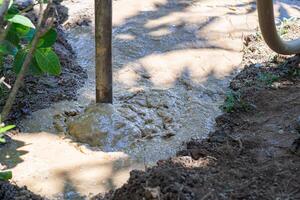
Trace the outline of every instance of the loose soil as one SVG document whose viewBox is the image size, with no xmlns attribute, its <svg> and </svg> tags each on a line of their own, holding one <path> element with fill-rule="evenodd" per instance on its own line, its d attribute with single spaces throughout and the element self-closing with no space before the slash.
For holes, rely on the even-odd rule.
<svg viewBox="0 0 300 200">
<path fill-rule="evenodd" d="M 25 187 L 20 188 L 7 182 L 4 182 L 0 181 L 0 199 L 5 200 L 16 200 L 14 199 L 23 200 L 40 200 L 44 199 L 42 197 L 31 192 Z"/>
<path fill-rule="evenodd" d="M 93 199 L 120 200 L 160 199 L 170 200 L 179 199 L 184 200 L 197 199 L 300 199 L 300 145 L 299 141 L 300 91 L 300 77 L 299 56 L 291 57 L 282 57 L 278 56 L 265 47 L 260 37 L 252 35 L 245 38 L 245 54 L 244 59 L 245 69 L 232 80 L 230 88 L 240 94 L 234 105 L 231 113 L 225 113 L 216 119 L 216 130 L 205 140 L 192 140 L 186 144 L 186 149 L 179 152 L 176 157 L 165 160 L 159 161 L 156 166 L 145 171 L 132 171 L 128 182 L 122 187 L 103 196 L 99 195 Z"/>
</svg>

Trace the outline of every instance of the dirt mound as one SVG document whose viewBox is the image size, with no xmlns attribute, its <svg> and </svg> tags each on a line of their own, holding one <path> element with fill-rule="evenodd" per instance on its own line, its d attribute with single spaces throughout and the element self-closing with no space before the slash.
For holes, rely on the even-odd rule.
<svg viewBox="0 0 300 200">
<path fill-rule="evenodd" d="M 258 64 L 254 64 L 261 56 L 259 52 L 249 51 L 248 47 L 262 45 L 261 39 L 253 36 L 246 47 L 245 52 L 245 68 L 231 83 L 231 93 L 227 96 L 224 106 L 231 106 L 227 112 L 216 119 L 216 130 L 205 141 L 195 140 L 186 143 L 186 149 L 178 153 L 177 157 L 158 162 L 157 166 L 144 171 L 132 171 L 128 183 L 122 187 L 103 196 L 99 195 L 93 199 L 119 200 L 162 199 L 168 200 L 179 199 L 185 200 L 197 199 L 300 199 L 300 145 L 299 141 L 300 119 L 300 76 L 299 57 L 281 57 L 277 56 L 272 59 L 260 60 Z M 272 52 L 264 47 L 264 51 L 272 55 Z M 233 99 L 230 103 L 227 99 Z"/>
<path fill-rule="evenodd" d="M 13 185 L 8 182 L 4 182 L 0 181 L 0 199 L 3 200 L 41 200 L 45 199 L 40 196 L 35 194 L 34 194 L 31 192 L 25 187 L 20 188 L 20 187 Z"/>
</svg>

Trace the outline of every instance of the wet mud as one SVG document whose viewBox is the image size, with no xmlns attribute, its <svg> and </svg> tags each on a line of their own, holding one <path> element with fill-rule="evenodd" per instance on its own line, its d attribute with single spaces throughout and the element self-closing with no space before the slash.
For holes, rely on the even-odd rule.
<svg viewBox="0 0 300 200">
<path fill-rule="evenodd" d="M 184 186 L 188 181 L 190 185 L 201 185 L 206 178 L 202 179 L 197 170 L 192 173 L 184 167 L 213 166 L 217 163 L 226 163 L 231 166 L 229 157 L 220 158 L 213 154 L 203 154 L 196 149 L 207 148 L 202 142 L 214 128 L 215 119 L 221 112 L 220 107 L 227 92 L 230 81 L 248 62 L 257 63 L 250 53 L 246 53 L 243 60 L 243 36 L 254 31 L 257 24 L 255 13 L 255 4 L 251 1 L 243 1 L 240 5 L 235 1 L 222 2 L 218 1 L 188 1 L 156 0 L 144 2 L 120 0 L 114 1 L 113 38 L 114 105 L 95 105 L 95 100 L 93 20 L 93 1 L 72 1 L 62 1 L 60 8 L 63 14 L 61 20 L 66 39 L 76 55 L 68 57 L 68 61 L 78 63 L 83 73 L 76 74 L 75 69 L 70 81 L 63 82 L 72 94 L 77 93 L 76 99 L 55 103 L 44 109 L 38 110 L 21 120 L 19 124 L 22 133 L 13 135 L 13 142 L 4 148 L 7 153 L 16 153 L 12 164 L 3 154 L 5 169 L 12 169 L 15 175 L 13 180 L 19 185 L 26 185 L 34 192 L 53 199 L 87 199 L 98 193 L 103 194 L 111 189 L 119 188 L 127 180 L 132 169 L 148 169 L 146 173 L 134 171 L 127 185 L 116 191 L 120 198 L 134 199 L 141 196 L 129 196 L 135 194 L 148 198 L 167 194 L 164 198 L 173 199 L 184 193 L 184 198 L 193 199 L 202 195 L 202 190 L 198 193 Z M 158 162 L 172 171 L 164 174 L 160 166 L 149 169 L 159 160 L 175 156 L 180 149 L 184 158 L 171 158 L 183 171 L 183 175 L 178 184 L 177 178 L 181 175 L 169 160 Z M 221 144 L 228 144 L 233 152 L 240 149 L 238 138 Z M 196 142 L 191 151 L 186 149 L 182 144 L 192 139 Z M 288 14 L 295 13 L 295 8 L 289 8 L 285 2 L 276 7 L 289 10 Z M 73 82 L 86 81 L 80 89 L 72 88 Z M 250 40 L 252 53 L 257 45 L 264 46 L 263 42 L 254 43 Z M 157 176 L 152 180 L 150 171 L 158 169 Z M 239 88 L 239 82 L 231 83 L 232 89 Z M 218 148 L 216 143 L 212 143 L 212 153 Z M 229 139 L 222 136 L 216 140 L 225 141 Z M 212 171 L 207 167 L 208 176 L 218 170 Z M 263 82 L 269 78 L 262 77 Z M 266 50 L 267 55 L 273 54 Z M 58 95 L 64 95 L 62 90 Z M 116 198 L 108 195 L 107 198 Z M 169 175 L 175 176 L 173 180 Z M 171 185 L 168 189 L 163 187 Z M 194 174 L 197 180 L 193 179 Z"/>
<path fill-rule="evenodd" d="M 209 135 L 207 139 L 203 140 L 194 139 L 187 143 L 185 149 L 178 152 L 176 157 L 159 161 L 156 166 L 145 171 L 132 171 L 128 182 L 120 188 L 105 195 L 100 194 L 92 199 L 120 200 L 130 199 L 134 200 L 143 199 L 187 199 L 296 199 L 300 198 L 299 186 L 300 166 L 299 120 L 300 110 L 299 98 L 300 90 L 300 56 L 280 57 L 270 60 L 267 55 L 276 55 L 266 47 L 260 37 L 252 35 L 247 38 L 250 43 L 246 45 L 244 60 L 245 68 L 231 81 L 230 88 L 234 91 L 240 93 L 240 98 L 235 103 L 234 107 L 231 111 L 216 118 L 216 130 Z M 278 77 L 275 79 L 269 80 L 262 78 L 262 74 L 269 77 Z M 264 57 L 264 62 L 250 62 L 257 61 Z M 255 46 L 256 52 L 248 50 Z M 261 56 L 262 51 L 269 53 Z M 239 105 L 243 102 L 247 107 Z"/>
</svg>

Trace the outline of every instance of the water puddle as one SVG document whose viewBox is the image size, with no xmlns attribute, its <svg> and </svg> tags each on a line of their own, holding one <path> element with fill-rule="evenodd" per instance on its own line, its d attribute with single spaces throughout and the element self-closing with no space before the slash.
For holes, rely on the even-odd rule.
<svg viewBox="0 0 300 200">
<path fill-rule="evenodd" d="M 202 83 L 194 83 L 189 72 L 193 67 L 176 65 L 179 69 L 161 75 L 153 74 L 154 78 L 167 83 L 154 86 L 153 82 L 148 78 L 153 76 L 143 68 L 154 66 L 153 64 L 167 54 L 149 56 L 151 61 L 147 62 L 143 65 L 139 55 L 131 54 L 127 55 L 126 47 L 122 42 L 114 44 L 114 51 L 118 51 L 119 55 L 114 60 L 115 65 L 114 74 L 114 105 L 94 105 L 94 47 L 91 27 L 79 27 L 71 30 L 68 34 L 68 38 L 78 56 L 78 61 L 87 71 L 89 77 L 85 85 L 78 93 L 78 102 L 61 102 L 48 109 L 40 110 L 21 123 L 24 132 L 34 132 L 47 131 L 51 133 L 57 133 L 61 132 L 74 138 L 76 142 L 86 143 L 105 152 L 124 152 L 133 158 L 151 165 L 160 159 L 164 159 L 174 155 L 183 142 L 193 137 L 204 138 L 213 127 L 214 119 L 220 112 L 218 108 L 222 100 L 223 91 L 226 87 L 227 80 L 218 79 L 212 76 Z M 132 73 L 139 77 L 131 86 L 123 79 L 132 77 Z M 176 57 L 186 56 L 184 52 Z M 151 39 L 148 44 L 152 45 Z M 124 59 L 118 60 L 119 56 Z M 135 63 L 130 61 L 136 59 Z M 133 49 L 136 48 L 133 42 Z"/>
</svg>

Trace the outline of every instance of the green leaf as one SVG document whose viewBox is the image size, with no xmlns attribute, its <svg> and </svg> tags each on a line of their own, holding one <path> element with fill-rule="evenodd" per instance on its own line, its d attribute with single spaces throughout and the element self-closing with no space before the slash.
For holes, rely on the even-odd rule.
<svg viewBox="0 0 300 200">
<path fill-rule="evenodd" d="M 6 20 L 12 23 L 15 23 L 23 25 L 31 28 L 35 28 L 34 24 L 32 23 L 30 19 L 24 16 L 17 14 L 15 15 L 7 14 L 5 17 Z"/>
<path fill-rule="evenodd" d="M 16 127 L 14 126 L 16 125 L 7 125 L 9 126 L 1 127 L 0 130 L 0 134 L 3 133 L 4 133 Z"/>
<path fill-rule="evenodd" d="M 23 50 L 19 50 L 15 57 L 13 65 L 13 69 L 16 74 L 18 74 L 20 71 L 22 67 L 23 63 L 25 60 L 27 53 L 27 52 Z"/>
<path fill-rule="evenodd" d="M 18 74 L 20 71 L 24 61 L 27 55 L 27 53 L 23 48 L 21 51 L 20 49 L 15 57 L 14 63 L 13 65 L 13 69 L 16 74 Z M 29 72 L 34 75 L 39 75 L 43 74 L 43 71 L 39 68 L 35 58 L 33 58 L 29 66 Z"/>
<path fill-rule="evenodd" d="M 9 41 L 11 43 L 17 47 L 19 48 L 21 46 L 19 45 L 20 39 L 16 31 L 14 31 L 13 27 L 9 29 L 7 34 L 5 38 L 5 40 Z"/>
<path fill-rule="evenodd" d="M 18 36 L 19 39 L 23 39 L 27 41 L 31 41 L 35 34 L 35 29 L 25 26 L 20 24 L 12 23 L 10 27 L 9 32 L 10 34 L 14 34 Z"/>
<path fill-rule="evenodd" d="M 35 58 L 34 58 L 31 63 L 29 68 L 29 72 L 33 75 L 38 76 L 43 74 L 43 72 L 39 67 L 37 63 Z"/>
<path fill-rule="evenodd" d="M 6 181 L 12 178 L 12 172 L 11 171 L 8 171 L 4 172 L 0 172 L 0 180 L 5 181 Z"/>
<path fill-rule="evenodd" d="M 25 35 L 21 36 L 21 39 L 23 39 L 27 41 L 31 41 L 33 38 L 36 32 L 36 30 L 32 28 L 30 28 L 30 29 Z"/>
<path fill-rule="evenodd" d="M 11 55 L 15 56 L 18 50 L 13 44 L 8 41 L 4 40 L 5 41 L 0 41 L 0 53 L 6 55 Z"/>
<path fill-rule="evenodd" d="M 61 67 L 58 56 L 55 53 L 51 48 L 44 48 L 46 49 L 41 48 L 39 49 L 37 49 L 34 56 L 40 69 L 44 72 L 48 73 L 52 75 L 59 75 L 61 72 Z"/>
<path fill-rule="evenodd" d="M 44 34 L 40 39 L 38 46 L 38 48 L 47 48 L 52 46 L 55 42 L 57 38 L 57 32 L 53 29 L 52 28 Z"/>
<path fill-rule="evenodd" d="M 4 139 L 2 135 L 0 135 L 0 144 L 6 143 L 5 137 Z"/>
<path fill-rule="evenodd" d="M 18 8 L 14 5 L 13 5 L 8 9 L 7 14 L 14 15 L 18 14 L 19 12 Z"/>
</svg>

